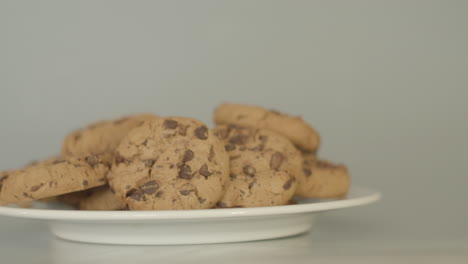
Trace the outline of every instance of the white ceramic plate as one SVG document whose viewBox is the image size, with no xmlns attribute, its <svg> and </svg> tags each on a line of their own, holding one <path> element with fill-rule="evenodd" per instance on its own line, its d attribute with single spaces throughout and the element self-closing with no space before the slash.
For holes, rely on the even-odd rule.
<svg viewBox="0 0 468 264">
<path fill-rule="evenodd" d="M 38 219 L 48 221 L 52 233 L 61 238 L 70 240 L 93 243 L 147 245 L 195 244 L 233 242 L 259 240 L 283 237 L 307 232 L 313 226 L 315 217 L 320 212 L 369 204 L 380 199 L 381 193 L 364 188 L 353 186 L 346 199 L 338 200 L 297 199 L 299 204 L 269 207 L 197 210 L 159 211 L 89 211 L 67 210 L 55 203 L 35 203 L 33 208 L 0 207 L 0 215 L 15 217 Z"/>
</svg>

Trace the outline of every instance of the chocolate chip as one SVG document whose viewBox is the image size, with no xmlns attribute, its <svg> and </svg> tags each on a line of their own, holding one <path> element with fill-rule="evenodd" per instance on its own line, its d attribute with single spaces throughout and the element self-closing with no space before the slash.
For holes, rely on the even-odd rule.
<svg viewBox="0 0 468 264">
<path fill-rule="evenodd" d="M 189 195 L 192 191 L 193 193 L 193 190 L 181 190 L 180 193 L 181 194 L 185 196 Z"/>
<path fill-rule="evenodd" d="M 88 186 L 88 181 L 87 180 L 84 180 L 83 179 L 82 184 L 84 187 Z"/>
<path fill-rule="evenodd" d="M 218 202 L 216 205 L 217 207 L 222 208 L 227 208 L 227 205 L 226 204 L 222 202 Z"/>
<path fill-rule="evenodd" d="M 270 162 L 270 168 L 274 170 L 278 170 L 280 167 L 284 159 L 284 155 L 279 152 L 275 152 L 272 156 Z"/>
<path fill-rule="evenodd" d="M 286 190 L 290 189 L 292 185 L 292 184 L 295 180 L 296 179 L 292 178 L 290 179 L 283 185 L 283 189 Z"/>
<path fill-rule="evenodd" d="M 82 136 L 81 133 L 76 133 L 74 136 L 74 141 L 78 141 Z"/>
<path fill-rule="evenodd" d="M 30 190 L 31 192 L 35 192 L 41 188 L 44 184 L 42 183 L 31 187 Z"/>
<path fill-rule="evenodd" d="M 180 178 L 184 179 L 189 180 L 193 178 L 192 171 L 190 166 L 183 164 L 180 168 L 179 174 L 179 178 Z"/>
<path fill-rule="evenodd" d="M 155 162 L 155 160 L 149 159 L 150 160 L 145 160 L 144 163 L 146 167 L 151 168 L 152 168 Z"/>
<path fill-rule="evenodd" d="M 232 173 L 230 173 L 230 175 L 229 175 L 231 180 L 233 180 L 237 178 L 237 175 Z"/>
<path fill-rule="evenodd" d="M 256 170 L 253 166 L 247 165 L 243 167 L 243 170 L 244 174 L 249 175 L 247 176 L 253 177 L 255 175 L 256 171 Z"/>
<path fill-rule="evenodd" d="M 183 160 L 182 159 L 183 163 L 185 163 L 193 159 L 194 158 L 194 154 L 193 151 L 188 149 L 188 151 L 187 149 L 184 153 Z"/>
<path fill-rule="evenodd" d="M 174 168 L 175 165 L 174 164 L 170 164 L 169 168 L 171 169 Z"/>
<path fill-rule="evenodd" d="M 308 168 L 303 168 L 303 172 L 307 177 L 311 176 L 312 173 L 310 169 Z"/>
<path fill-rule="evenodd" d="M 99 164 L 99 160 L 96 155 L 91 155 L 93 156 L 86 157 L 85 159 L 88 164 L 93 168 L 94 168 Z"/>
<path fill-rule="evenodd" d="M 224 129 L 219 129 L 214 131 L 216 132 L 214 133 L 217 138 L 221 140 L 224 140 L 228 135 L 228 131 Z"/>
<path fill-rule="evenodd" d="M 208 161 L 212 161 L 215 156 L 215 154 L 213 146 L 211 146 L 209 151 L 208 160 Z"/>
<path fill-rule="evenodd" d="M 232 144 L 237 144 L 237 145 L 241 144 L 245 144 L 247 140 L 247 137 L 243 135 L 237 135 L 232 137 L 231 137 L 229 141 Z"/>
<path fill-rule="evenodd" d="M 140 190 L 134 189 L 132 189 L 126 193 L 126 197 L 128 197 L 134 200 L 139 201 L 146 201 L 146 199 L 144 193 Z"/>
<path fill-rule="evenodd" d="M 236 148 L 235 145 L 231 144 L 226 144 L 225 147 L 226 152 L 227 151 L 231 151 L 235 149 Z"/>
<path fill-rule="evenodd" d="M 150 139 L 146 138 L 142 144 L 142 145 L 147 146 L 148 140 Z"/>
<path fill-rule="evenodd" d="M 158 191 L 155 196 L 158 198 L 162 197 L 163 193 L 163 191 Z"/>
<path fill-rule="evenodd" d="M 174 120 L 170 119 L 168 119 L 164 121 L 164 127 L 167 129 L 174 129 L 178 126 L 178 122 Z"/>
<path fill-rule="evenodd" d="M 253 185 L 254 186 L 256 182 L 256 180 L 252 181 L 248 186 L 249 189 L 252 189 Z"/>
<path fill-rule="evenodd" d="M 5 175 L 1 177 L 0 178 L 0 183 L 1 183 L 9 177 L 9 175 Z"/>
<path fill-rule="evenodd" d="M 58 164 L 68 162 L 65 160 L 55 160 L 55 162 L 54 160 L 52 164 L 55 164 L 53 165 Z"/>
<path fill-rule="evenodd" d="M 198 198 L 199 203 L 203 203 L 207 200 L 201 197 L 198 197 Z"/>
<path fill-rule="evenodd" d="M 207 165 L 205 164 L 203 164 L 200 169 L 199 172 L 200 174 L 206 178 L 211 175 L 214 173 L 211 173 L 208 169 Z"/>
<path fill-rule="evenodd" d="M 142 185 L 141 185 L 140 189 L 141 188 L 143 193 L 150 195 L 155 193 L 159 187 L 159 186 L 155 180 L 151 180 Z"/>
<path fill-rule="evenodd" d="M 230 159 L 231 161 L 236 159 L 240 158 L 240 155 L 236 155 L 234 156 L 230 156 Z"/>
<path fill-rule="evenodd" d="M 179 129 L 178 131 L 180 135 L 185 136 L 187 135 L 188 126 L 185 126 L 181 125 L 180 124 Z"/>
<path fill-rule="evenodd" d="M 197 128 L 196 128 L 194 132 L 195 136 L 200 139 L 205 140 L 208 138 L 208 130 L 206 126 L 201 126 Z"/>
<path fill-rule="evenodd" d="M 125 162 L 125 158 L 122 156 L 121 156 L 119 152 L 116 152 L 114 159 L 115 164 L 118 165 L 121 163 Z"/>
</svg>

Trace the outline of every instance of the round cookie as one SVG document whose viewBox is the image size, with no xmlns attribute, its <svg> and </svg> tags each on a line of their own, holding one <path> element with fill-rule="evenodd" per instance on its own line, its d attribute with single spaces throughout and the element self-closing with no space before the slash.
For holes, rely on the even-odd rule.
<svg viewBox="0 0 468 264">
<path fill-rule="evenodd" d="M 214 120 L 217 125 L 226 124 L 234 124 L 242 126 L 248 126 L 258 128 L 263 128 L 271 130 L 290 139 L 296 146 L 303 150 L 311 152 L 316 152 L 320 144 L 320 138 L 315 129 L 308 124 L 300 117 L 296 117 L 274 111 L 271 111 L 258 106 L 235 104 L 222 104 L 215 109 Z"/>
<path fill-rule="evenodd" d="M 70 193 L 58 196 L 58 200 L 64 203 L 74 206 L 81 210 L 120 210 L 125 207 L 122 203 L 120 199 L 114 194 L 108 186 L 102 186 L 83 191 Z"/>
<path fill-rule="evenodd" d="M 297 187 L 296 175 L 301 173 L 302 158 L 300 153 L 292 144 L 288 139 L 270 130 L 241 127 L 233 125 L 227 126 L 220 126 L 214 129 L 214 133 L 225 142 L 225 148 L 230 157 L 230 176 L 225 193 L 217 206 L 222 208 L 229 207 L 254 207 L 283 205 L 288 204 L 295 192 Z"/>
<path fill-rule="evenodd" d="M 342 164 L 336 164 L 326 161 L 317 159 L 314 154 L 303 153 L 304 162 L 303 165 L 303 173 L 298 179 L 298 187 L 296 193 L 297 195 L 308 198 L 340 198 L 346 195 L 350 186 L 350 177 L 346 166 Z"/>
<path fill-rule="evenodd" d="M 195 119 L 179 117 L 167 117 L 146 122 L 141 126 L 134 129 L 123 139 L 116 152 L 111 172 L 108 176 L 110 186 L 130 210 L 167 210 L 190 209 L 205 209 L 213 207 L 223 194 L 223 188 L 229 174 L 229 161 L 222 142 L 212 134 L 205 124 Z"/>
<path fill-rule="evenodd" d="M 66 137 L 62 146 L 62 155 L 67 156 L 83 156 L 93 154 L 97 154 L 113 152 L 123 138 L 132 129 L 140 125 L 145 121 L 157 118 L 157 116 L 152 114 L 141 114 L 137 115 L 129 116 L 114 120 L 100 121 L 92 124 L 82 129 L 73 132 Z"/>
<path fill-rule="evenodd" d="M 102 156 L 94 155 L 81 158 L 72 158 L 59 160 L 46 164 L 41 164 L 10 172 L 4 173 L 0 179 L 0 204 L 5 204 L 22 202 L 36 200 L 71 192 L 83 190 L 103 185 L 106 183 L 105 177 L 110 168 L 109 161 Z"/>
</svg>

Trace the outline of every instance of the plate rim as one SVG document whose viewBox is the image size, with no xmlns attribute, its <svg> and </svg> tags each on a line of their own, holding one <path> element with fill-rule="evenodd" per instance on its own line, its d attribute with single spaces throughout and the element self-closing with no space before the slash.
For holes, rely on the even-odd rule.
<svg viewBox="0 0 468 264">
<path fill-rule="evenodd" d="M 380 200 L 382 196 L 381 192 L 364 187 L 353 185 L 350 190 L 351 196 L 358 196 L 339 200 L 328 200 L 316 202 L 307 202 L 298 204 L 278 206 L 247 208 L 204 209 L 190 210 L 172 210 L 150 211 L 91 211 L 69 210 L 44 209 L 30 208 L 17 208 L 5 206 L 0 206 L 0 216 L 4 216 L 33 219 L 54 220 L 93 221 L 127 221 L 132 220 L 136 221 L 147 220 L 180 220 L 203 219 L 211 219 L 230 218 L 298 214 L 320 212 L 364 205 L 372 203 Z M 311 199 L 300 199 L 306 201 Z"/>
</svg>

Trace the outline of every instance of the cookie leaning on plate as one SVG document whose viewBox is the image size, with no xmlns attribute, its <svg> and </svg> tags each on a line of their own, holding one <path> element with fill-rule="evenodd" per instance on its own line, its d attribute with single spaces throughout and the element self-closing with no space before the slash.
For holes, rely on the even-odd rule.
<svg viewBox="0 0 468 264">
<path fill-rule="evenodd" d="M 346 166 L 342 164 L 335 164 L 328 161 L 317 159 L 316 155 L 303 153 L 304 162 L 303 165 L 303 173 L 298 178 L 298 188 L 296 192 L 297 195 L 308 198 L 341 198 L 346 196 L 350 186 L 350 176 Z"/>
<path fill-rule="evenodd" d="M 296 191 L 297 185 L 296 176 L 301 173 L 302 158 L 300 153 L 288 139 L 272 131 L 264 129 L 259 129 L 231 125 L 227 126 L 219 126 L 213 130 L 214 134 L 224 141 L 226 150 L 230 157 L 230 179 L 228 182 L 225 194 L 217 206 L 222 208 L 229 207 L 251 207 L 285 205 L 290 201 Z"/>
<path fill-rule="evenodd" d="M 235 104 L 222 104 L 215 109 L 214 118 L 216 125 L 229 124 L 233 124 L 242 126 L 246 126 L 258 128 L 263 128 L 271 130 L 288 138 L 298 147 L 303 150 L 311 152 L 315 152 L 318 148 L 320 144 L 320 138 L 318 133 L 300 117 L 295 117 L 275 111 L 271 111 L 258 106 Z"/>
<path fill-rule="evenodd" d="M 40 164 L 22 169 L 8 172 L 3 174 L 0 180 L 0 204 L 6 204 L 30 201 L 87 189 L 103 185 L 106 183 L 105 177 L 110 168 L 109 160 L 104 156 L 96 155 L 93 155 L 81 158 L 70 158 L 58 160 L 51 163 Z"/>
<path fill-rule="evenodd" d="M 65 137 L 62 147 L 62 155 L 67 156 L 84 156 L 92 154 L 112 153 L 119 144 L 122 139 L 127 135 L 130 130 L 140 125 L 145 121 L 157 118 L 157 116 L 152 114 L 136 114 L 138 115 L 129 116 L 113 120 L 100 121 L 92 124 L 86 127 L 73 132 Z"/>
<path fill-rule="evenodd" d="M 195 119 L 179 117 L 167 117 L 146 122 L 142 125 L 132 130 L 123 140 L 116 151 L 111 173 L 107 176 L 110 186 L 130 210 L 166 210 L 189 209 L 205 209 L 213 207 L 223 194 L 223 188 L 229 173 L 229 161 L 222 142 L 212 134 L 205 124 Z"/>
</svg>

